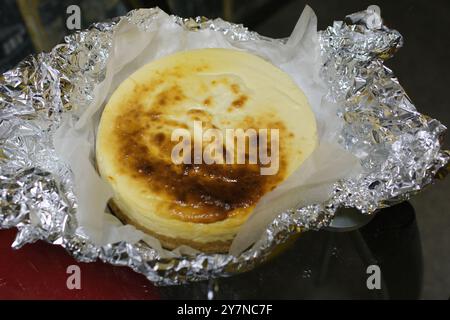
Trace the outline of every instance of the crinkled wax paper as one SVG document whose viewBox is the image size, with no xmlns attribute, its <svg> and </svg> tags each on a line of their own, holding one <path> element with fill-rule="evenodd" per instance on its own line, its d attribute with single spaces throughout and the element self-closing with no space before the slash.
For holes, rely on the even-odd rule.
<svg viewBox="0 0 450 320">
<path fill-rule="evenodd" d="M 316 33 L 316 17 L 308 6 L 290 38 L 280 40 L 263 37 L 240 26 L 220 20 L 184 19 L 167 15 L 159 9 L 137 10 L 115 22 L 96 24 L 90 29 L 67 37 L 66 42 L 50 52 L 28 58 L 0 79 L 1 190 L 0 223 L 1 228 L 16 227 L 19 231 L 13 246 L 17 248 L 40 239 L 62 246 L 80 261 L 93 261 L 100 259 L 115 265 L 127 265 L 158 285 L 169 285 L 229 275 L 250 269 L 268 257 L 273 248 L 295 233 L 310 229 L 319 229 L 329 224 L 339 207 L 353 207 L 366 214 L 405 199 L 432 182 L 438 172 L 448 164 L 449 153 L 440 149 L 440 139 L 446 128 L 437 121 L 418 113 L 392 72 L 383 65 L 383 60 L 392 56 L 403 42 L 399 33 L 384 26 L 378 12 L 370 9 L 348 16 L 348 23 L 338 21 L 323 31 Z M 133 226 L 124 226 L 104 210 L 111 191 L 98 176 L 94 168 L 95 129 L 105 102 L 121 81 L 142 65 L 160 57 L 177 51 L 203 47 L 226 47 L 245 50 L 264 57 L 291 75 L 307 96 L 318 120 L 320 145 L 316 151 L 292 177 L 262 199 L 232 245 L 231 254 L 204 254 L 188 248 L 180 248 L 174 251 L 163 250 L 157 240 L 138 231 Z"/>
</svg>

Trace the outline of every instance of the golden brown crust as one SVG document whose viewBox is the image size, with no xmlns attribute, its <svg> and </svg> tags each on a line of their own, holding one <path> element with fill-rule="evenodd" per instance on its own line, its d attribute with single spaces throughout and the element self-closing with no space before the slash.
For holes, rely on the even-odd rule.
<svg viewBox="0 0 450 320">
<path fill-rule="evenodd" d="M 158 239 L 163 247 L 172 251 L 182 245 L 185 245 L 206 253 L 226 253 L 228 252 L 232 242 L 231 240 L 227 241 L 216 241 L 205 243 L 198 242 L 187 239 L 176 238 L 164 236 L 157 233 L 147 228 L 137 221 L 133 219 L 128 216 L 115 204 L 114 200 L 110 200 L 109 207 L 115 216 L 119 219 L 124 223 L 134 225 L 138 229 Z"/>
</svg>

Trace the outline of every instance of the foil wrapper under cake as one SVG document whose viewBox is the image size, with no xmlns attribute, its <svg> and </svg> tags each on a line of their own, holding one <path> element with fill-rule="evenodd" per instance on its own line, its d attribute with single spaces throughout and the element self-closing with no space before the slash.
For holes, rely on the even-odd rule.
<svg viewBox="0 0 450 320">
<path fill-rule="evenodd" d="M 402 44 L 402 37 L 398 32 L 387 28 L 376 11 L 368 10 L 349 15 L 346 22 L 339 21 L 318 34 L 323 63 L 321 75 L 329 87 L 328 99 L 342 106 L 338 112 L 344 123 L 340 138 L 341 145 L 360 159 L 365 172 L 360 177 L 336 182 L 333 193 L 328 201 L 280 213 L 253 247 L 236 257 L 225 254 L 202 254 L 172 257 L 164 257 L 144 242 L 133 244 L 122 242 L 98 246 L 85 235 L 77 231 L 77 203 L 70 169 L 59 160 L 52 145 L 52 138 L 64 115 L 70 113 L 76 115 L 80 109 L 73 106 L 85 106 L 91 102 L 93 89 L 105 76 L 107 60 L 111 50 L 112 35 L 119 19 L 125 19 L 145 30 L 153 27 L 152 20 L 161 10 L 138 10 L 112 22 L 95 24 L 88 30 L 76 33 L 66 38 L 65 43 L 55 47 L 52 51 L 27 58 L 14 69 L 4 73 L 0 80 L 0 228 L 18 228 L 18 233 L 13 245 L 14 249 L 39 240 L 62 246 L 79 261 L 91 262 L 99 259 L 110 264 L 130 267 L 158 285 L 171 285 L 226 276 L 249 270 L 269 257 L 274 248 L 302 230 L 317 230 L 329 225 L 339 208 L 356 208 L 363 214 L 373 214 L 376 210 L 407 199 L 431 183 L 439 172 L 445 170 L 450 158 L 450 152 L 441 150 L 440 140 L 446 128 L 437 121 L 418 112 L 392 72 L 383 64 L 384 60 L 391 57 Z M 265 38 L 241 26 L 218 19 L 210 20 L 204 18 L 188 19 L 172 17 L 176 23 L 193 32 L 203 28 L 222 33 L 235 41 L 252 41 L 259 39 L 282 44 L 285 40 Z"/>
</svg>

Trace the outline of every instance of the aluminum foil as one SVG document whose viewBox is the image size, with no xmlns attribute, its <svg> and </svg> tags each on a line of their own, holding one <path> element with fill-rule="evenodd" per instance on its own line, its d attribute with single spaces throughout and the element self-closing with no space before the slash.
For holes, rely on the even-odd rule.
<svg viewBox="0 0 450 320">
<path fill-rule="evenodd" d="M 390 58 L 403 43 L 399 32 L 386 28 L 376 10 L 367 10 L 347 16 L 347 23 L 338 21 L 319 34 L 323 61 L 322 76 L 329 86 L 328 99 L 342 105 L 339 114 L 345 122 L 341 135 L 341 145 L 360 158 L 365 171 L 360 178 L 336 182 L 333 194 L 327 202 L 283 212 L 274 220 L 257 243 L 238 257 L 222 254 L 202 254 L 164 259 L 144 242 L 133 244 L 122 242 L 99 247 L 83 235 L 77 233 L 76 206 L 71 171 L 56 156 L 51 141 L 63 115 L 69 113 L 74 116 L 92 100 L 90 92 L 105 76 L 105 65 L 111 49 L 111 38 L 118 21 L 93 25 L 90 29 L 72 35 L 50 52 L 27 58 L 14 69 L 5 73 L 0 80 L 0 228 L 18 228 L 18 233 L 13 245 L 14 249 L 39 240 L 62 246 L 79 261 L 91 262 L 99 259 L 110 264 L 130 267 L 158 285 L 171 285 L 226 276 L 249 270 L 269 257 L 274 248 L 294 234 L 306 230 L 317 230 L 328 225 L 339 208 L 350 207 L 359 209 L 362 214 L 371 214 L 379 209 L 409 198 L 434 180 L 438 172 L 444 170 L 450 158 L 450 152 L 441 150 L 440 141 L 446 128 L 436 120 L 418 113 L 391 70 L 382 64 L 384 59 Z M 204 18 L 188 19 L 173 17 L 176 22 L 193 32 L 206 28 L 220 32 L 237 41 L 250 41 L 261 38 L 278 43 L 285 41 L 266 38 L 239 25 L 232 24 L 219 19 L 209 20 Z M 160 9 L 133 11 L 122 19 L 127 19 L 145 30 L 152 27 L 151 22 Z"/>
</svg>

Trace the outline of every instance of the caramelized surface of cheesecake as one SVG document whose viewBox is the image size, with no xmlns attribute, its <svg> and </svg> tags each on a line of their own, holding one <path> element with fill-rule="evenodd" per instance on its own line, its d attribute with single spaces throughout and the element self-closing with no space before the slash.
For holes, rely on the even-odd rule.
<svg viewBox="0 0 450 320">
<path fill-rule="evenodd" d="M 312 153 L 317 144 L 316 121 L 305 96 L 288 75 L 268 62 L 252 54 L 230 49 L 199 49 L 175 54 L 155 61 L 143 67 L 122 83 L 111 97 L 102 115 L 97 138 L 97 164 L 102 177 L 108 181 L 114 189 L 113 210 L 124 221 L 135 225 L 142 230 L 159 238 L 166 247 L 171 248 L 185 244 L 204 251 L 226 251 L 239 228 L 246 220 L 260 198 L 272 190 L 284 180 Z M 191 163 L 174 164 L 172 153 L 179 141 L 172 139 L 174 130 L 183 129 L 196 139 L 195 123 L 202 125 L 202 130 L 215 129 L 223 133 L 228 129 L 254 130 L 267 129 L 269 143 L 272 130 L 278 129 L 279 141 L 276 150 L 271 150 L 272 144 L 257 144 L 257 155 L 264 147 L 267 154 L 278 155 L 278 170 L 273 175 L 261 175 L 261 169 L 269 167 L 259 159 L 251 164 L 249 143 L 241 158 L 246 160 L 244 164 L 226 163 L 227 152 L 232 152 L 234 160 L 238 158 L 237 149 L 229 150 L 230 140 L 217 141 L 223 148 L 223 163 L 195 163 L 194 153 L 195 141 L 191 146 Z M 207 147 L 206 141 L 201 141 L 201 148 Z"/>
</svg>

